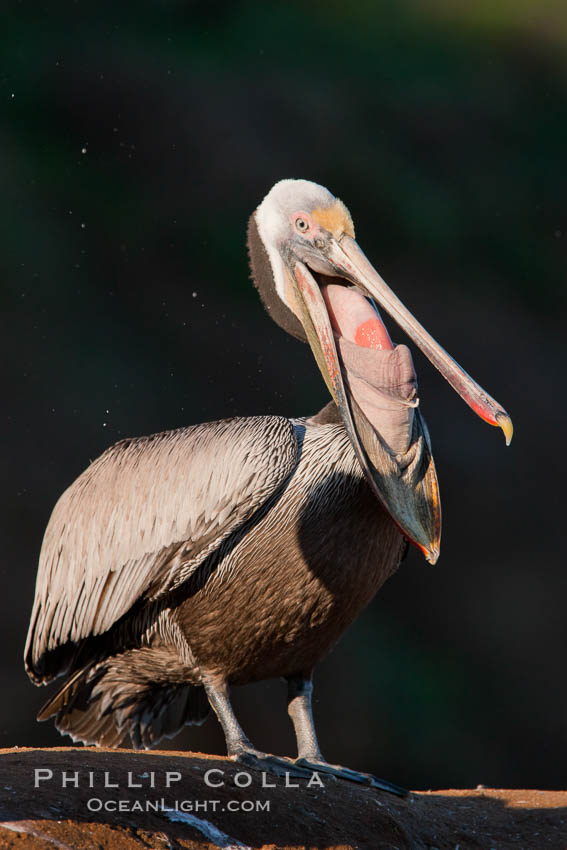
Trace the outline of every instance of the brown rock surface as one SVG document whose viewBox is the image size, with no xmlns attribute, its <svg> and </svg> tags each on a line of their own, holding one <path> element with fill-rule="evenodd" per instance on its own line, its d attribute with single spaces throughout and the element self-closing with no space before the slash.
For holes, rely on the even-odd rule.
<svg viewBox="0 0 567 850">
<path fill-rule="evenodd" d="M 405 800 L 375 790 L 321 775 L 323 786 L 290 778 L 295 787 L 286 787 L 285 777 L 266 776 L 265 781 L 276 787 L 263 787 L 262 774 L 216 756 L 188 753 L 73 748 L 0 750 L 0 847 L 22 850 L 71 850 L 162 848 L 277 850 L 387 850 L 436 850 L 509 850 L 564 850 L 567 846 L 567 792 L 486 789 L 414 792 Z M 219 783 L 217 787 L 208 786 L 205 777 L 210 769 L 209 782 Z"/>
</svg>

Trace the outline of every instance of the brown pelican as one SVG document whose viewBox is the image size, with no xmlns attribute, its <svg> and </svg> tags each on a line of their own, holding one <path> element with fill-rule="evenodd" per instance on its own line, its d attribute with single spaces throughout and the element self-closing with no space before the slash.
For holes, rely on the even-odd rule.
<svg viewBox="0 0 567 850">
<path fill-rule="evenodd" d="M 57 728 L 77 741 L 117 747 L 127 735 L 135 747 L 149 747 L 187 724 L 202 724 L 212 706 L 224 730 L 228 755 L 271 770 L 315 768 L 396 791 L 396 786 L 323 761 L 311 714 L 312 670 L 399 565 L 409 539 L 433 563 L 438 559 L 441 527 L 439 492 L 428 432 L 418 405 L 415 375 L 408 347 L 392 344 L 375 301 L 402 327 L 468 404 L 485 420 L 502 428 L 509 444 L 513 430 L 509 416 L 430 336 L 386 285 L 355 242 L 352 218 L 344 204 L 323 187 L 304 180 L 284 180 L 275 185 L 249 220 L 248 245 L 253 278 L 271 317 L 288 332 L 309 343 L 333 400 L 308 419 L 267 416 L 228 419 L 117 443 L 95 460 L 61 497 L 46 528 L 24 661 L 29 675 L 39 685 L 65 674 L 66 680 L 39 713 L 39 720 L 54 716 Z M 298 761 L 277 759 L 256 751 L 235 718 L 229 699 L 229 686 L 280 676 L 288 681 L 288 709 L 297 737 Z"/>
</svg>

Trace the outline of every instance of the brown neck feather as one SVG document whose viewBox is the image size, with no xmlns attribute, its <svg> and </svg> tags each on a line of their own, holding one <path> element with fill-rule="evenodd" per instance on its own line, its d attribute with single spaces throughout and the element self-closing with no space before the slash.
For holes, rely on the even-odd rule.
<svg viewBox="0 0 567 850">
<path fill-rule="evenodd" d="M 310 423 L 321 425 L 330 424 L 343 424 L 343 420 L 338 408 L 334 401 L 330 401 L 316 414 L 309 418 Z"/>
<path fill-rule="evenodd" d="M 305 342 L 307 338 L 302 325 L 293 312 L 286 306 L 277 293 L 272 267 L 267 251 L 260 236 L 254 213 L 249 219 L 247 243 L 251 273 L 252 278 L 267 311 L 271 318 L 288 333 Z"/>
</svg>

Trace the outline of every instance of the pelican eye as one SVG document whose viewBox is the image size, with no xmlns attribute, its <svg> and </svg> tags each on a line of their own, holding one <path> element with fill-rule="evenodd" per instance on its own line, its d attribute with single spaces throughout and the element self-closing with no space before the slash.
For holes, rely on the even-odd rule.
<svg viewBox="0 0 567 850">
<path fill-rule="evenodd" d="M 295 225 L 298 231 L 303 233 L 309 230 L 309 224 L 304 218 L 298 217 L 295 221 Z"/>
</svg>

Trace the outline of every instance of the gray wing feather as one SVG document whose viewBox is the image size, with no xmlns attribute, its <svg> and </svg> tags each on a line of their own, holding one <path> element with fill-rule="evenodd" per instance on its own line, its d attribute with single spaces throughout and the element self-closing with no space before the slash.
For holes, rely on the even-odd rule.
<svg viewBox="0 0 567 850">
<path fill-rule="evenodd" d="M 26 662 L 30 675 L 41 678 L 37 665 L 44 653 L 70 642 L 107 631 L 142 595 L 156 597 L 178 586 L 218 544 L 255 513 L 292 473 L 297 463 L 298 449 L 294 426 L 284 417 L 267 416 L 225 420 L 120 442 L 96 459 L 59 499 L 48 525 L 41 550 L 33 609 L 26 649 Z"/>
</svg>

